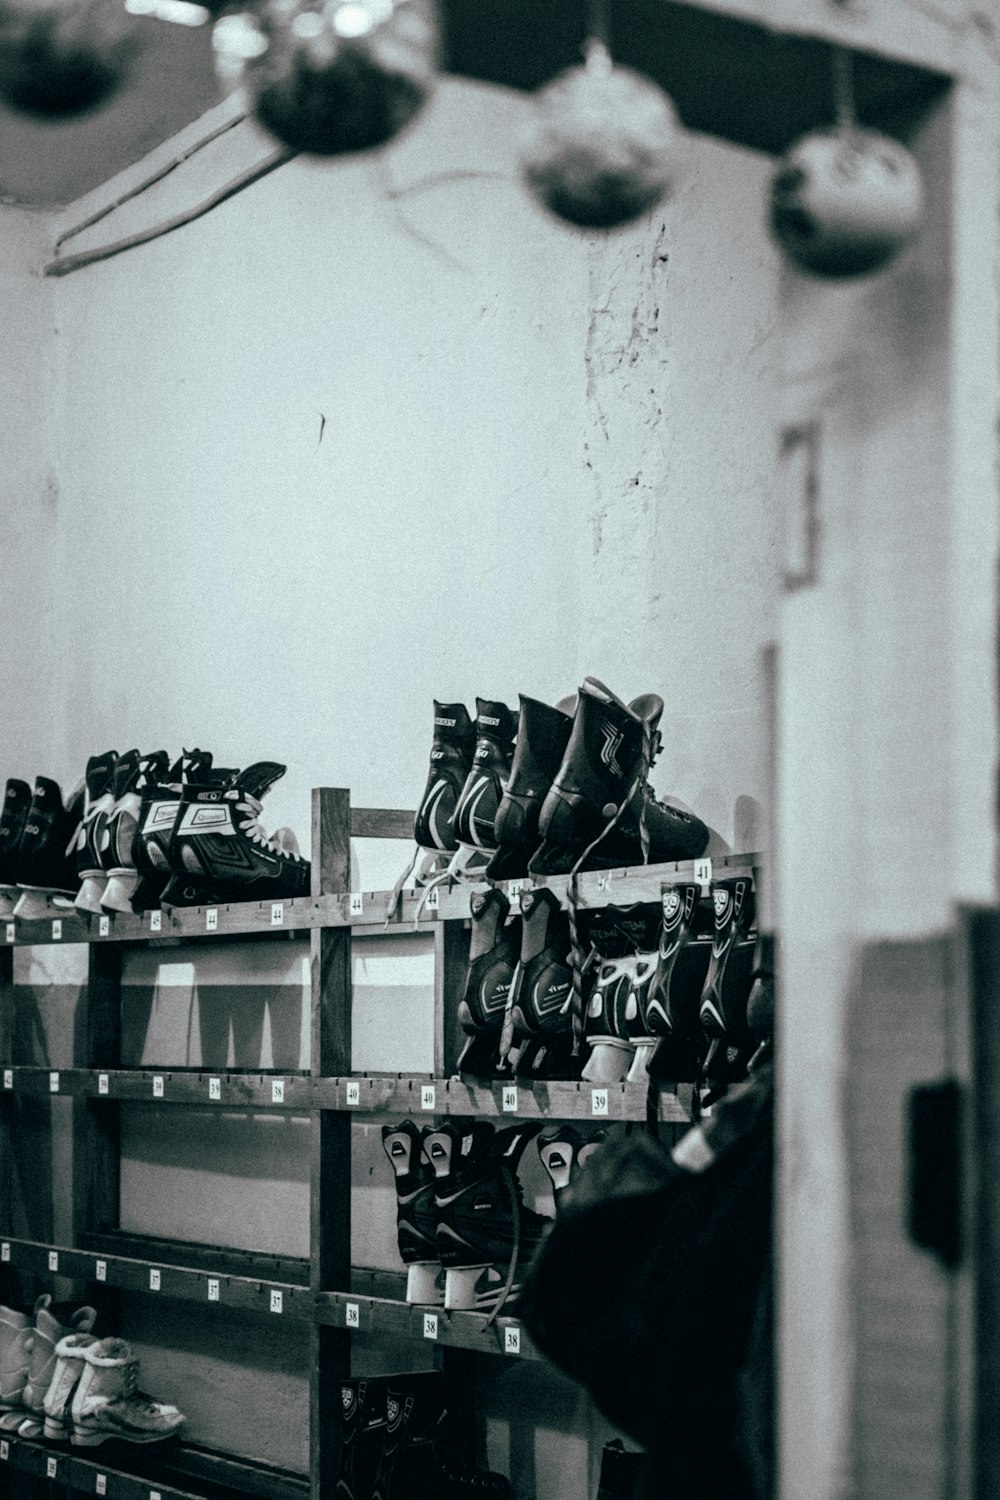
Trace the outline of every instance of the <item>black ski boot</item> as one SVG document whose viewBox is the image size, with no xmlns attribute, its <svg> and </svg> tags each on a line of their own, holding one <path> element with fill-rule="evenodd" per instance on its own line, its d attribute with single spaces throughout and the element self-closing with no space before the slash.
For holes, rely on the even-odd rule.
<svg viewBox="0 0 1000 1500">
<path fill-rule="evenodd" d="M 436 1172 L 437 1243 L 446 1272 L 445 1303 L 446 1309 L 499 1309 L 518 1294 L 526 1267 L 551 1220 L 525 1207 L 516 1168 L 528 1140 L 538 1132 L 539 1125 L 516 1125 L 497 1131 L 486 1120 L 457 1121 L 450 1119 L 424 1136 L 424 1155 Z"/>
<path fill-rule="evenodd" d="M 730 1084 L 746 1077 L 747 1065 L 755 1047 L 747 1022 L 747 1008 L 753 977 L 756 933 L 751 931 L 755 913 L 754 885 L 748 875 L 713 882 L 712 891 L 715 915 L 715 931 L 710 962 L 700 1003 L 700 1024 L 709 1044 L 703 1067 L 705 1086 L 702 1102 L 706 1107 L 723 1095 Z"/>
<path fill-rule="evenodd" d="M 500 1049 L 502 1058 L 510 1058 L 515 1076 L 529 1078 L 571 1078 L 580 1074 L 581 1059 L 572 1054 L 572 971 L 570 961 L 571 944 L 567 917 L 552 891 L 543 888 L 525 892 L 521 899 L 522 933 L 519 961 L 512 980 Z"/>
<path fill-rule="evenodd" d="M 516 719 L 511 709 L 500 701 L 477 699 L 476 739 L 471 768 L 455 808 L 454 827 L 459 844 L 476 851 L 497 849 L 495 819 L 512 764 Z"/>
<path fill-rule="evenodd" d="M 575 696 L 561 700 L 555 707 L 519 694 L 520 705 L 515 749 L 509 777 L 495 817 L 494 830 L 497 848 L 485 871 L 487 880 L 504 880 L 525 877 L 529 859 L 539 845 L 538 823 L 542 805 L 560 768 L 572 731 Z"/>
<path fill-rule="evenodd" d="M 587 678 L 580 690 L 573 727 L 562 764 L 542 807 L 538 826 L 542 842 L 529 862 L 529 873 L 540 876 L 569 873 L 576 869 L 596 869 L 694 858 L 703 853 L 710 836 L 706 825 L 692 814 L 660 803 L 648 789 L 647 778 L 659 747 L 658 723 L 663 711 L 663 700 L 653 693 L 640 696 L 627 705 L 596 679 Z"/>
<path fill-rule="evenodd" d="M 18 854 L 18 884 L 21 893 L 14 909 L 14 915 L 24 920 L 38 920 L 72 914 L 74 900 L 79 884 L 76 862 L 76 845 L 83 814 L 84 791 L 82 782 L 65 803 L 59 785 L 52 779 L 40 776 L 36 780 Z"/>
<path fill-rule="evenodd" d="M 311 864 L 276 836 L 268 837 L 258 821 L 262 808 L 260 799 L 287 769 L 278 763 L 259 762 L 240 772 L 231 786 L 219 792 L 192 783 L 182 790 L 180 810 L 169 848 L 169 864 L 174 873 L 162 897 L 164 904 L 179 906 L 292 899 L 310 892 Z"/>
<path fill-rule="evenodd" d="M 101 864 L 100 842 L 113 801 L 113 782 L 118 759 L 116 751 L 110 750 L 102 755 L 91 757 L 87 763 L 84 781 L 84 810 L 76 848 L 77 871 L 81 883 L 73 904 L 79 911 L 94 914 L 100 914 L 102 897 L 107 880 Z"/>
<path fill-rule="evenodd" d="M 0 816 L 0 918 L 12 917 L 19 896 L 18 883 L 19 850 L 32 799 L 32 789 L 28 783 L 15 777 L 6 782 L 5 794 Z"/>
<path fill-rule="evenodd" d="M 335 1490 L 336 1500 L 371 1500 L 383 1446 L 386 1437 L 387 1415 L 386 1382 L 380 1379 L 366 1378 L 344 1381 L 341 1386 L 341 1412 L 342 1436 L 339 1472 Z"/>
<path fill-rule="evenodd" d="M 458 1060 L 457 1071 L 461 1076 L 492 1078 L 499 1076 L 503 1070 L 499 1051 L 503 1022 L 511 984 L 521 948 L 521 924 L 519 919 L 508 922 L 510 904 L 501 891 L 491 888 L 473 893 L 471 900 L 472 927 L 469 960 L 464 993 L 458 1007 L 458 1019 L 468 1039 Z"/>
<path fill-rule="evenodd" d="M 410 1120 L 382 1126 L 382 1144 L 395 1174 L 397 1202 L 397 1238 L 400 1255 L 408 1270 L 406 1297 L 407 1303 L 437 1305 L 444 1302 L 444 1276 L 436 1241 L 437 1211 L 435 1200 L 436 1176 L 433 1167 L 421 1157 L 424 1132 Z"/>
</svg>

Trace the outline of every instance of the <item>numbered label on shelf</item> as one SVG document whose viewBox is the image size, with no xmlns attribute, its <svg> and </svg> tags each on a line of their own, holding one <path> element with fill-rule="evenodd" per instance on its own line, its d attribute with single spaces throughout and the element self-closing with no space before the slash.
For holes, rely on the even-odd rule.
<svg viewBox="0 0 1000 1500">
<path fill-rule="evenodd" d="M 221 1100 L 221 1079 L 218 1077 L 210 1077 L 209 1082 L 209 1096 L 210 1100 L 218 1101 Z"/>
<path fill-rule="evenodd" d="M 436 1340 L 438 1337 L 438 1314 L 426 1312 L 423 1315 L 423 1338 Z"/>
<path fill-rule="evenodd" d="M 53 1456 L 49 1456 L 46 1461 L 46 1476 L 50 1479 L 56 1478 L 58 1471 L 58 1460 Z"/>
<path fill-rule="evenodd" d="M 599 877 L 597 884 L 598 891 L 604 893 L 611 891 L 612 878 L 610 874 L 604 874 Z"/>
<path fill-rule="evenodd" d="M 271 904 L 271 927 L 279 927 L 284 925 L 284 904 L 279 902 Z"/>
<path fill-rule="evenodd" d="M 6 941 L 9 943 L 15 943 L 16 927 L 14 922 L 8 922 L 5 927 L 6 937 Z"/>
<path fill-rule="evenodd" d="M 358 1303 L 348 1302 L 345 1306 L 345 1325 L 349 1328 L 360 1328 L 360 1308 Z"/>
<path fill-rule="evenodd" d="M 711 858 L 702 858 L 694 861 L 693 872 L 694 880 L 703 887 L 707 887 L 711 885 L 713 869 Z"/>
<path fill-rule="evenodd" d="M 60 1076 L 58 1071 L 53 1071 L 49 1073 L 49 1089 L 51 1093 L 58 1093 Z"/>
<path fill-rule="evenodd" d="M 591 1112 L 593 1116 L 608 1116 L 609 1108 L 609 1097 L 607 1089 L 597 1088 L 592 1090 L 591 1107 Z"/>
<path fill-rule="evenodd" d="M 435 887 L 428 891 L 425 903 L 425 910 L 435 911 L 440 909 L 440 903 L 439 890 Z"/>
<path fill-rule="evenodd" d="M 269 1305 L 271 1313 L 280 1314 L 283 1312 L 283 1291 L 271 1288 L 270 1292 Z"/>
<path fill-rule="evenodd" d="M 109 1075 L 106 1073 L 100 1073 L 98 1077 L 98 1094 L 106 1097 L 109 1093 Z"/>
<path fill-rule="evenodd" d="M 349 898 L 349 914 L 352 916 L 361 916 L 363 913 L 363 893 L 359 892 L 351 892 Z"/>
<path fill-rule="evenodd" d="M 436 1090 L 434 1085 L 421 1085 L 421 1109 L 426 1110 L 434 1110 L 436 1099 Z"/>
<path fill-rule="evenodd" d="M 106 937 L 110 935 L 110 917 L 106 915 L 102 915 L 99 920 L 99 936 Z"/>
<path fill-rule="evenodd" d="M 216 931 L 218 927 L 218 912 L 216 908 L 207 908 L 205 915 L 205 921 L 206 931 Z"/>
<path fill-rule="evenodd" d="M 3 1242 L 0 1245 L 0 1261 L 7 1263 L 10 1262 L 11 1256 L 11 1247 L 9 1242 Z"/>
<path fill-rule="evenodd" d="M 149 915 L 150 919 L 149 924 L 151 932 L 160 932 L 162 929 L 162 913 L 160 910 L 150 911 Z"/>
<path fill-rule="evenodd" d="M 504 1352 L 507 1354 L 516 1355 L 520 1353 L 520 1340 L 521 1334 L 520 1325 L 516 1325 L 505 1326 L 504 1331 Z"/>
<path fill-rule="evenodd" d="M 162 1075 L 154 1075 L 152 1082 L 152 1093 L 154 1098 L 164 1098 L 164 1080 Z"/>
<path fill-rule="evenodd" d="M 52 1272 L 57 1272 L 59 1267 L 59 1259 L 58 1252 L 51 1250 L 48 1254 L 48 1269 Z"/>
<path fill-rule="evenodd" d="M 106 1495 L 107 1491 L 107 1480 L 104 1474 L 98 1473 L 95 1477 L 95 1493 L 98 1495 Z"/>
<path fill-rule="evenodd" d="M 62 919 L 53 919 L 51 924 L 52 934 L 52 941 L 60 941 L 62 937 Z"/>
<path fill-rule="evenodd" d="M 272 1080 L 271 1093 L 271 1097 L 272 1103 L 279 1104 L 284 1103 L 285 1087 L 284 1080 L 279 1079 L 277 1080 Z"/>
<path fill-rule="evenodd" d="M 162 1496 L 160 1490 L 151 1489 L 149 1492 L 148 1500 L 162 1500 Z"/>
<path fill-rule="evenodd" d="M 95 1279 L 100 1282 L 106 1282 L 107 1276 L 107 1265 L 106 1261 L 102 1259 L 98 1259 L 95 1264 Z"/>
<path fill-rule="evenodd" d="M 5 1090 L 9 1090 L 13 1088 L 13 1069 L 5 1069 L 3 1075 L 3 1086 Z"/>
<path fill-rule="evenodd" d="M 220 1299 L 220 1283 L 219 1279 L 209 1277 L 207 1283 L 207 1297 L 210 1302 L 218 1302 Z"/>
<path fill-rule="evenodd" d="M 9 1457 L 9 1442 L 3 1439 L 0 1443 L 0 1460 L 7 1461 Z"/>
<path fill-rule="evenodd" d="M 517 1113 L 518 1107 L 518 1090 L 516 1086 L 512 1085 L 505 1085 L 502 1090 L 501 1099 L 502 1111 L 506 1113 Z"/>
<path fill-rule="evenodd" d="M 523 880 L 511 880 L 506 887 L 511 910 L 515 912 L 520 909 L 521 896 L 524 888 L 524 884 Z"/>
<path fill-rule="evenodd" d="M 346 1088 L 346 1102 L 347 1106 L 358 1106 L 360 1103 L 360 1084 L 357 1080 L 347 1081 Z"/>
<path fill-rule="evenodd" d="M 152 1291 L 159 1291 L 161 1288 L 161 1273 L 159 1268 L 152 1267 L 149 1271 L 149 1289 Z"/>
</svg>

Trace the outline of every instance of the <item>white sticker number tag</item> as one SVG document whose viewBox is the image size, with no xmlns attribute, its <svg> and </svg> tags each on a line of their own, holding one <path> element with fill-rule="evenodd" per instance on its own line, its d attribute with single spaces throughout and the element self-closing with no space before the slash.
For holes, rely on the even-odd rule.
<svg viewBox="0 0 1000 1500">
<path fill-rule="evenodd" d="M 423 1085 L 421 1088 L 421 1109 L 426 1110 L 434 1110 L 436 1098 L 436 1090 L 434 1085 Z"/>
<path fill-rule="evenodd" d="M 5 1069 L 3 1075 L 3 1086 L 6 1091 L 13 1088 L 13 1069 Z"/>
<path fill-rule="evenodd" d="M 148 1500 L 162 1500 L 161 1492 L 158 1490 L 150 1489 Z"/>
<path fill-rule="evenodd" d="M 501 1099 L 502 1107 L 502 1111 L 506 1113 L 517 1113 L 518 1107 L 518 1090 L 516 1086 L 503 1086 Z"/>
<path fill-rule="evenodd" d="M 100 1282 L 106 1282 L 107 1276 L 107 1266 L 106 1261 L 102 1259 L 98 1259 L 95 1264 L 95 1279 Z"/>
<path fill-rule="evenodd" d="M 160 1268 L 150 1268 L 149 1275 L 149 1289 L 152 1291 L 159 1291 L 161 1288 L 161 1275 Z"/>
<path fill-rule="evenodd" d="M 14 922 L 8 922 L 5 929 L 6 933 L 6 940 L 9 944 L 15 942 L 16 927 Z"/>
<path fill-rule="evenodd" d="M 520 909 L 521 895 L 524 885 L 523 880 L 513 880 L 508 883 L 507 889 L 507 893 L 511 909 L 514 913 Z"/>
<path fill-rule="evenodd" d="M 9 1443 L 6 1439 L 0 1442 L 0 1460 L 7 1461 L 9 1457 Z"/>
<path fill-rule="evenodd" d="M 209 1082 L 209 1096 L 210 1100 L 217 1101 L 221 1100 L 221 1079 L 218 1077 L 210 1077 Z"/>
<path fill-rule="evenodd" d="M 52 941 L 60 941 L 62 937 L 62 919 L 54 919 L 52 922 Z"/>
<path fill-rule="evenodd" d="M 284 1080 L 272 1080 L 271 1097 L 272 1103 L 279 1104 L 284 1103 L 284 1095 L 285 1087 Z"/>
<path fill-rule="evenodd" d="M 360 1328 L 360 1309 L 358 1303 L 348 1302 L 345 1307 L 345 1325 L 350 1328 Z"/>
<path fill-rule="evenodd" d="M 431 911 L 436 911 L 440 909 L 439 890 L 435 887 L 428 892 L 425 904 L 425 909 Z"/>
<path fill-rule="evenodd" d="M 95 1477 L 95 1493 L 98 1495 L 106 1495 L 107 1491 L 107 1480 L 104 1474 L 98 1473 Z"/>
<path fill-rule="evenodd" d="M 218 1302 L 220 1299 L 220 1282 L 218 1278 L 208 1278 L 207 1285 L 207 1297 L 210 1302 Z"/>
<path fill-rule="evenodd" d="M 154 1075 L 152 1082 L 152 1093 L 154 1098 L 164 1098 L 164 1080 L 162 1075 Z"/>
<path fill-rule="evenodd" d="M 360 1083 L 357 1081 L 348 1081 L 346 1085 L 346 1102 L 347 1106 L 358 1106 L 360 1103 Z"/>
<path fill-rule="evenodd" d="M 424 1313 L 423 1318 L 423 1338 L 436 1340 L 438 1337 L 438 1317 L 436 1313 Z"/>
<path fill-rule="evenodd" d="M 269 1305 L 271 1313 L 280 1314 L 283 1312 L 283 1291 L 271 1288 L 270 1292 Z"/>
<path fill-rule="evenodd" d="M 271 927 L 279 927 L 284 925 L 284 908 L 283 903 L 272 903 L 271 910 Z"/>
<path fill-rule="evenodd" d="M 49 1073 L 49 1089 L 51 1093 L 59 1093 L 59 1074 L 57 1070 Z"/>
<path fill-rule="evenodd" d="M 349 914 L 352 916 L 361 916 L 363 913 L 363 893 L 359 892 L 351 892 L 349 899 Z"/>
<path fill-rule="evenodd" d="M 596 1088 L 592 1090 L 592 1105 L 591 1112 L 593 1116 L 607 1116 L 609 1111 L 609 1098 L 607 1089 L 600 1089 Z"/>
<path fill-rule="evenodd" d="M 512 1325 L 504 1327 L 504 1352 L 507 1354 L 516 1355 L 520 1353 L 520 1325 Z"/>
<path fill-rule="evenodd" d="M 600 892 L 605 893 L 610 891 L 612 882 L 610 874 L 606 874 L 599 877 L 597 885 Z"/>
<path fill-rule="evenodd" d="M 54 1456 L 49 1456 L 46 1461 L 46 1474 L 47 1478 L 52 1479 L 56 1478 L 58 1471 L 58 1461 Z"/>
<path fill-rule="evenodd" d="M 57 1272 L 59 1267 L 59 1259 L 58 1252 L 51 1250 L 48 1254 L 48 1269 L 52 1272 Z"/>
<path fill-rule="evenodd" d="M 11 1247 L 9 1242 L 3 1242 L 0 1245 L 0 1261 L 5 1263 L 10 1262 L 11 1256 Z"/>
<path fill-rule="evenodd" d="M 106 937 L 110 935 L 110 917 L 106 915 L 102 915 L 99 920 L 99 936 Z"/>
<path fill-rule="evenodd" d="M 693 872 L 694 881 L 703 887 L 707 887 L 711 885 L 713 869 L 711 858 L 702 858 L 694 861 Z"/>
<path fill-rule="evenodd" d="M 109 1075 L 106 1073 L 100 1073 L 98 1077 L 98 1094 L 106 1097 L 109 1093 Z"/>
<path fill-rule="evenodd" d="M 150 920 L 149 924 L 151 932 L 160 932 L 162 929 L 162 912 L 158 910 L 150 912 Z"/>
<path fill-rule="evenodd" d="M 206 931 L 216 931 L 218 927 L 218 912 L 216 908 L 206 908 L 205 921 Z"/>
</svg>

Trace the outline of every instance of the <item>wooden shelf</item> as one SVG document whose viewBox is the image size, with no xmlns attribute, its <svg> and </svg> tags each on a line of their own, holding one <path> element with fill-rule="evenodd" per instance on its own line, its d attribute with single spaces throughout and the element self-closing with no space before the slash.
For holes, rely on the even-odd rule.
<svg viewBox="0 0 1000 1500">
<path fill-rule="evenodd" d="M 308 1500 L 308 1479 L 265 1466 L 229 1459 L 175 1442 L 139 1451 L 122 1442 L 110 1441 L 100 1457 L 81 1457 L 70 1445 L 28 1440 L 7 1434 L 0 1437 L 0 1475 L 5 1467 L 26 1476 L 54 1482 L 66 1488 L 92 1495 L 105 1495 L 108 1500 L 199 1500 L 204 1491 L 197 1486 L 207 1480 L 219 1500 L 251 1495 L 261 1500 Z"/>
<path fill-rule="evenodd" d="M 443 1308 L 408 1304 L 403 1300 L 336 1292 L 316 1293 L 316 1322 L 348 1331 L 381 1335 L 390 1338 L 424 1341 L 468 1351 L 537 1360 L 541 1358 L 516 1317 L 501 1315 L 491 1322 L 488 1314 L 468 1311 L 447 1311 Z"/>
</svg>

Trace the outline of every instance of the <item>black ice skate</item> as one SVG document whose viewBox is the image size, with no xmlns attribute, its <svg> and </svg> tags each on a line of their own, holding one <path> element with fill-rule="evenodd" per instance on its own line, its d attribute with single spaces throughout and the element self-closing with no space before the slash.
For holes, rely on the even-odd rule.
<svg viewBox="0 0 1000 1500">
<path fill-rule="evenodd" d="M 79 882 L 76 863 L 76 844 L 83 813 L 84 792 L 82 782 L 65 802 L 59 785 L 52 779 L 40 776 L 36 780 L 18 854 L 18 884 L 20 893 L 13 915 L 24 920 L 39 920 L 71 914 Z"/>
<path fill-rule="evenodd" d="M 3 804 L 0 810 L 0 918 L 9 918 L 13 915 L 18 898 L 18 869 L 20 844 L 32 799 L 32 790 L 28 783 L 16 778 L 7 780 Z"/>
<path fill-rule="evenodd" d="M 449 866 L 449 876 L 453 879 L 474 877 L 484 872 L 492 851 L 496 849 L 495 819 L 505 785 L 510 774 L 517 718 L 503 702 L 477 698 L 476 738 L 471 767 L 457 802 L 454 815 L 454 828 L 459 847 Z"/>
<path fill-rule="evenodd" d="M 491 1079 L 503 1071 L 499 1051 L 502 1027 L 511 984 L 521 948 L 521 924 L 519 919 L 508 922 L 510 903 L 497 888 L 473 893 L 470 904 L 472 920 L 469 960 L 464 993 L 458 1007 L 458 1019 L 467 1038 L 457 1064 L 457 1072 L 463 1076 Z"/>
<path fill-rule="evenodd" d="M 494 832 L 497 848 L 485 870 L 487 880 L 506 880 L 527 875 L 529 859 L 539 844 L 538 824 L 542 805 L 560 768 L 572 732 L 575 695 L 562 700 L 554 707 L 520 694 L 520 705 L 515 749 L 509 777 L 494 819 Z"/>
<path fill-rule="evenodd" d="M 192 783 L 182 789 L 179 812 L 169 847 L 169 866 L 174 873 L 161 899 L 165 905 L 184 906 L 290 899 L 309 893 L 311 872 L 310 863 L 276 834 L 269 838 L 258 821 L 262 808 L 261 797 L 287 769 L 278 763 L 259 762 L 238 773 L 232 785 L 221 790 Z"/>
<path fill-rule="evenodd" d="M 512 980 L 501 1042 L 501 1057 L 508 1058 L 517 1077 L 568 1078 L 579 1075 L 579 1060 L 572 1055 L 572 977 L 568 920 L 553 892 L 545 888 L 526 892 L 521 900 L 522 932 L 519 961 Z"/>
<path fill-rule="evenodd" d="M 658 725 L 663 709 L 663 700 L 653 693 L 640 696 L 627 705 L 596 679 L 587 678 L 580 690 L 572 731 L 562 764 L 542 806 L 539 822 L 540 845 L 529 862 L 529 873 L 538 876 L 692 858 L 702 854 L 710 837 L 707 826 L 692 814 L 657 801 L 646 782 L 660 743 Z"/>
<path fill-rule="evenodd" d="M 723 1094 L 730 1083 L 746 1077 L 747 1065 L 756 1045 L 747 1025 L 747 1007 L 753 979 L 756 933 L 751 931 L 755 913 L 753 883 L 748 875 L 713 882 L 712 891 L 715 916 L 715 930 L 710 961 L 700 1002 L 700 1024 L 709 1044 L 703 1063 L 705 1087 L 702 1103 L 707 1106 Z"/>
<path fill-rule="evenodd" d="M 480 1469 L 459 1456 L 448 1440 L 448 1419 L 444 1401 L 443 1379 L 439 1372 L 389 1378 L 386 1391 L 386 1434 L 371 1500 L 512 1500 L 510 1483 L 503 1475 Z"/>
<path fill-rule="evenodd" d="M 143 794 L 165 778 L 168 767 L 168 756 L 161 750 L 142 757 L 137 748 L 120 757 L 117 763 L 112 786 L 113 802 L 104 824 L 99 852 L 106 883 L 101 898 L 102 911 L 128 913 L 140 908 L 132 906 L 140 877 L 133 862 L 133 848 L 138 827 Z"/>
<path fill-rule="evenodd" d="M 657 948 L 653 955 L 654 973 L 644 991 L 637 994 L 639 1005 L 629 1020 L 629 1034 L 637 1050 L 628 1077 L 633 1082 L 651 1078 L 694 1081 L 698 1076 L 705 1043 L 697 1014 L 711 949 L 712 928 L 707 907 L 699 904 L 700 888 L 696 882 L 682 882 L 664 889 L 661 900 L 661 917 Z M 700 929 L 700 946 L 687 946 L 694 933 Z M 685 1008 L 682 997 L 689 999 Z"/>
<path fill-rule="evenodd" d="M 368 1378 L 344 1381 L 341 1386 L 341 1445 L 339 1471 L 335 1491 L 336 1500 L 371 1500 L 386 1430 L 386 1388 L 384 1380 Z"/>
<path fill-rule="evenodd" d="M 400 1255 L 408 1269 L 406 1299 L 408 1303 L 438 1305 L 444 1302 L 444 1274 L 437 1246 L 437 1209 L 435 1201 L 436 1174 L 431 1164 L 422 1158 L 422 1141 L 429 1127 L 423 1131 L 410 1120 L 403 1120 L 396 1124 L 382 1126 L 382 1143 L 395 1175 L 397 1202 L 397 1238 Z"/>
<path fill-rule="evenodd" d="M 101 900 L 106 883 L 106 876 L 102 867 L 100 846 L 108 815 L 113 804 L 113 781 L 118 758 L 116 751 L 110 750 L 102 755 L 89 757 L 85 771 L 83 815 L 76 846 L 76 860 L 80 886 L 73 903 L 79 911 L 98 915 L 101 910 Z"/>
<path fill-rule="evenodd" d="M 516 1168 L 528 1140 L 538 1132 L 538 1125 L 515 1125 L 496 1132 L 487 1121 L 447 1121 L 424 1136 L 424 1155 L 436 1172 L 437 1244 L 446 1271 L 445 1304 L 446 1309 L 492 1309 L 496 1312 L 519 1292 L 525 1270 L 550 1220 L 525 1207 Z"/>
<path fill-rule="evenodd" d="M 415 817 L 414 838 L 420 849 L 453 853 L 458 843 L 454 820 L 456 806 L 471 769 L 476 740 L 475 728 L 464 705 L 460 703 L 445 704 L 434 700 L 434 729 L 427 783 Z"/>
<path fill-rule="evenodd" d="M 138 877 L 131 893 L 131 907 L 137 912 L 159 906 L 171 876 L 170 849 L 180 810 L 182 790 L 185 785 L 196 784 L 221 790 L 230 786 L 238 773 L 236 769 L 213 767 L 213 754 L 196 749 L 183 752 L 169 769 L 157 775 L 152 766 L 145 786 L 140 791 L 140 802 L 131 850 L 131 863 Z"/>
<path fill-rule="evenodd" d="M 588 1133 L 572 1124 L 566 1123 L 549 1127 L 537 1137 L 537 1147 L 542 1164 L 552 1183 L 554 1204 L 557 1214 L 561 1211 L 564 1196 L 573 1183 L 589 1156 L 602 1145 L 606 1138 L 606 1131 L 602 1126 Z"/>
</svg>

